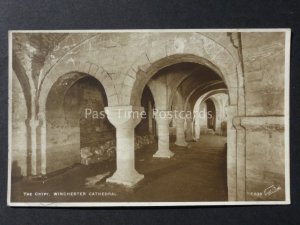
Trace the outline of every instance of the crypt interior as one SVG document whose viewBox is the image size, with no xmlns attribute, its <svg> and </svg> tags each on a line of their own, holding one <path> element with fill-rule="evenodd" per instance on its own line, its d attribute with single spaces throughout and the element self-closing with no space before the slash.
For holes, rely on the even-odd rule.
<svg viewBox="0 0 300 225">
<path fill-rule="evenodd" d="M 11 155 L 11 199 L 15 202 L 50 202 L 184 202 L 285 200 L 284 113 L 284 33 L 171 32 L 37 33 L 12 33 L 11 106 L 10 147 Z M 110 192 L 101 196 L 38 196 L 28 199 L 20 193 L 42 191 L 47 192 Z M 280 186 L 282 191 L 268 196 L 252 195 L 272 185 Z M 129 117 L 120 112 L 146 112 L 143 117 Z M 171 117 L 161 116 L 170 113 Z"/>
</svg>

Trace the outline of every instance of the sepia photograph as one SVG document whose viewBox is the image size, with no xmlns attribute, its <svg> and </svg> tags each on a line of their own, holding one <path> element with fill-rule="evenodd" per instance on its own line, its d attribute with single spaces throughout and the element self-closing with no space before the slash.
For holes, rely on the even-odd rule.
<svg viewBox="0 0 300 225">
<path fill-rule="evenodd" d="M 92 206 L 174 206 L 197 205 L 269 205 L 290 204 L 289 107 L 290 29 L 171 29 L 167 30 L 19 30 L 9 31 L 9 71 L 8 134 L 9 140 L 7 205 L 12 206 L 64 206 L 69 207 Z"/>
</svg>

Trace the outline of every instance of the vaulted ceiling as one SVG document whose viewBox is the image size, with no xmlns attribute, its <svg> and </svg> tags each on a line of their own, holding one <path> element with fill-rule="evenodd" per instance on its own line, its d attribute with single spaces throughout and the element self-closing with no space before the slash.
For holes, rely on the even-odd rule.
<svg viewBox="0 0 300 225">
<path fill-rule="evenodd" d="M 23 66 L 27 74 L 27 76 L 31 76 L 36 84 L 36 79 L 39 74 L 41 69 L 44 65 L 45 60 L 47 56 L 68 34 L 62 33 L 13 33 L 13 43 L 12 47 L 14 60 L 20 61 L 19 66 Z M 31 71 L 31 74 L 28 74 L 29 71 Z"/>
</svg>

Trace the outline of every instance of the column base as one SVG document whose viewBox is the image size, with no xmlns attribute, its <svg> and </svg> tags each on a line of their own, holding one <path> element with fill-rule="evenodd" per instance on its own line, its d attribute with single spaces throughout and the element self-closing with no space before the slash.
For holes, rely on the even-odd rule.
<svg viewBox="0 0 300 225">
<path fill-rule="evenodd" d="M 191 138 L 187 138 L 186 141 L 188 142 L 192 142 L 196 140 L 192 138 Z"/>
<path fill-rule="evenodd" d="M 168 150 L 157 150 L 157 151 L 153 156 L 153 157 L 158 158 L 170 158 L 174 156 L 174 153 L 172 151 Z"/>
<path fill-rule="evenodd" d="M 188 143 L 184 141 L 177 141 L 176 140 L 175 145 L 183 147 L 187 147 L 188 145 Z"/>
<path fill-rule="evenodd" d="M 106 182 L 109 183 L 121 185 L 123 185 L 127 187 L 133 187 L 137 185 L 137 183 L 141 181 L 144 177 L 144 175 L 140 174 L 136 171 L 135 171 L 130 174 L 126 174 L 116 171 L 112 176 L 106 179 Z"/>
</svg>

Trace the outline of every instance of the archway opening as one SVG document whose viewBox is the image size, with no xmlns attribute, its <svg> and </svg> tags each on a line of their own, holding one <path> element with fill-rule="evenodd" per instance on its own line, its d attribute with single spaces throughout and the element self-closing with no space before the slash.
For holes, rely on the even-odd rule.
<svg viewBox="0 0 300 225">
<path fill-rule="evenodd" d="M 137 135 L 145 135 L 150 134 L 155 135 L 156 133 L 156 128 L 155 121 L 153 117 L 153 111 L 155 108 L 155 104 L 153 96 L 148 86 L 147 85 L 144 89 L 142 96 L 141 103 L 141 105 L 144 109 L 145 115 L 142 119 L 140 123 L 136 126 L 135 131 Z"/>
<path fill-rule="evenodd" d="M 216 131 L 216 109 L 214 103 L 211 99 L 208 99 L 205 101 L 207 113 L 207 128 L 209 129 L 213 129 L 211 130 Z"/>
<path fill-rule="evenodd" d="M 99 81 L 90 75 L 79 73 L 70 73 L 59 78 L 52 87 L 49 93 L 46 104 L 46 170 L 47 174 L 67 168 L 77 164 L 84 164 L 86 165 L 108 159 L 114 155 L 114 145 L 115 129 L 106 118 L 104 112 L 104 107 L 107 106 L 107 98 L 103 87 Z"/>
<path fill-rule="evenodd" d="M 220 90 L 227 91 L 227 87 L 221 75 L 207 65 L 191 62 L 177 62 L 158 69 L 150 76 L 146 87 L 143 92 L 149 87 L 153 95 L 156 113 L 155 118 L 157 126 L 157 147 L 153 145 L 153 149 L 144 149 L 150 151 L 154 158 L 171 158 L 175 157 L 178 163 L 182 165 L 193 165 L 185 170 L 185 175 L 177 173 L 176 177 L 169 181 L 169 177 L 162 173 L 158 174 L 156 180 L 162 177 L 172 183 L 177 179 L 177 183 L 186 184 L 185 189 L 188 190 L 193 186 L 198 186 L 198 191 L 193 193 L 193 198 L 199 198 L 200 201 L 211 200 L 212 197 L 218 200 L 226 200 L 228 197 L 227 193 L 226 154 L 225 144 L 226 138 L 217 136 L 211 136 L 207 138 L 210 145 L 206 145 L 193 139 L 193 121 L 196 121 L 194 110 L 194 106 L 199 98 L 213 91 Z M 212 117 L 206 117 L 205 124 L 215 134 L 219 133 L 219 106 L 216 105 L 215 99 L 207 98 L 202 102 L 204 102 L 206 108 L 206 115 L 209 111 Z M 219 177 L 218 182 L 209 184 L 209 177 L 213 174 Z M 166 168 L 171 165 L 165 161 L 157 167 L 168 169 Z M 205 185 L 209 185 L 210 189 L 216 192 L 212 195 L 206 192 Z M 159 115 L 166 116 L 169 111 L 172 115 L 172 119 L 163 118 L 159 118 Z M 147 169 L 140 169 L 147 179 Z M 176 192 L 178 199 L 183 199 L 180 193 Z M 201 182 L 190 182 L 201 178 Z M 190 152 L 193 152 L 193 156 L 189 156 Z M 143 94 L 140 99 L 144 99 Z M 153 187 L 153 191 L 157 188 Z M 216 155 L 218 159 L 215 160 Z"/>
</svg>

